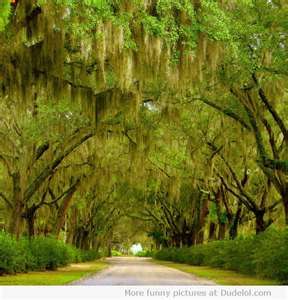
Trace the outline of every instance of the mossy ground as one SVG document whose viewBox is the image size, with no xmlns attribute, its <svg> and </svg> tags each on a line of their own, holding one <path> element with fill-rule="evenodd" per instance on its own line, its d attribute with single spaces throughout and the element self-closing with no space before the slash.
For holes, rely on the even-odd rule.
<svg viewBox="0 0 288 300">
<path fill-rule="evenodd" d="M 188 273 L 211 280 L 220 285 L 275 285 L 279 284 L 276 281 L 267 279 L 263 279 L 247 275 L 240 274 L 236 272 L 232 271 L 214 268 L 203 266 L 194 266 L 186 264 L 183 264 L 165 261 L 153 260 L 156 263 L 169 267 L 177 269 L 184 272 Z"/>
<path fill-rule="evenodd" d="M 35 272 L 31 272 L 24 274 L 9 275 L 5 276 L 0 276 L 0 285 L 64 285 L 70 283 L 83 277 L 100 271 L 107 267 L 108 264 L 102 260 L 98 260 L 96 261 L 76 264 L 72 264 L 69 266 L 61 268 L 55 271 Z"/>
</svg>

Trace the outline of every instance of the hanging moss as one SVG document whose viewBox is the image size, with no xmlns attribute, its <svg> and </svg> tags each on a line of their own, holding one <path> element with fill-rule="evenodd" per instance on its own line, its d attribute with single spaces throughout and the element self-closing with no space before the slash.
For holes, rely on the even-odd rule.
<svg viewBox="0 0 288 300">
<path fill-rule="evenodd" d="M 203 78 L 202 70 L 207 61 L 212 65 L 212 69 L 216 69 L 219 46 L 208 43 L 206 35 L 201 33 L 197 38 L 197 23 L 195 12 L 192 5 L 187 0 L 180 4 L 172 1 L 166 1 L 157 5 L 152 1 L 124 2 L 119 6 L 111 7 L 105 2 L 102 7 L 92 3 L 91 7 L 71 2 L 40 1 L 38 7 L 34 2 L 24 1 L 18 4 L 16 18 L 19 23 L 24 22 L 21 29 L 17 28 L 15 32 L 11 26 L 13 38 L 11 42 L 16 49 L 6 57 L 1 53 L 3 60 L 10 61 L 16 60 L 16 66 L 6 66 L 5 87 L 14 92 L 21 92 L 17 97 L 28 102 L 33 97 L 30 93 L 32 84 L 39 81 L 39 74 L 45 78 L 38 87 L 41 91 L 53 89 L 55 98 L 65 95 L 74 98 L 76 94 L 81 95 L 76 90 L 84 91 L 86 89 L 88 93 L 84 92 L 82 101 L 93 105 L 92 94 L 102 93 L 111 87 L 111 83 L 107 77 L 111 68 L 117 79 L 113 87 L 123 91 L 131 91 L 138 95 L 134 107 L 138 107 L 140 96 L 145 90 L 148 81 L 161 79 L 168 82 L 171 88 L 184 89 L 195 81 Z M 127 37 L 135 42 L 136 48 L 126 46 Z M 180 54 L 179 63 L 171 64 L 176 52 Z M 82 37 L 78 39 L 75 25 L 79 27 Z M 174 9 L 179 10 L 179 15 L 173 15 Z M 142 8 L 146 9 L 144 14 L 138 13 Z M 58 81 L 57 85 L 50 86 L 51 82 Z M 86 12 L 87 18 L 83 24 L 83 17 Z M 95 15 L 90 15 L 89 10 L 95 11 Z M 107 11 L 104 14 L 104 6 Z"/>
</svg>

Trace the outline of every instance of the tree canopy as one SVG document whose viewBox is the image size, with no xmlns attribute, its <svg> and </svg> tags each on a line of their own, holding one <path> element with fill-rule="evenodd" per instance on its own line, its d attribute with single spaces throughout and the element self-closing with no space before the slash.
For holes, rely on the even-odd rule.
<svg viewBox="0 0 288 300">
<path fill-rule="evenodd" d="M 216 239 L 235 238 L 239 233 L 262 232 L 272 224 L 282 227 L 288 224 L 288 123 L 287 117 L 288 33 L 288 2 L 284 0 L 132 0 L 84 0 L 3 0 L 0 5 L 0 205 L 3 228 L 15 235 L 54 235 L 81 248 L 110 247 L 120 239 L 126 244 L 141 237 L 146 233 L 155 247 L 193 245 Z M 127 236 L 122 232 L 127 224 Z"/>
</svg>

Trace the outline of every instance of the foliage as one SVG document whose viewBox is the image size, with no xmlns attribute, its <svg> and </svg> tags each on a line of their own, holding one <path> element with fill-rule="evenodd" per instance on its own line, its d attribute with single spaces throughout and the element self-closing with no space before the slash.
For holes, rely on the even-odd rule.
<svg viewBox="0 0 288 300">
<path fill-rule="evenodd" d="M 5 232 L 0 232 L 0 273 L 19 273 L 34 270 L 54 270 L 60 267 L 65 266 L 73 262 L 82 262 L 91 261 L 100 258 L 101 255 L 97 252 L 93 250 L 80 250 L 63 242 L 50 237 L 42 237 L 40 236 L 36 237 L 31 240 L 24 238 L 17 240 L 13 237 Z"/>
<path fill-rule="evenodd" d="M 0 5 L 0 32 L 4 29 L 7 24 L 10 13 L 11 8 L 10 5 L 10 1 L 8 0 L 1 0 Z"/>
<path fill-rule="evenodd" d="M 154 258 L 161 260 L 165 260 L 189 264 L 199 266 L 211 266 L 235 271 L 246 274 L 275 279 L 283 283 L 287 283 L 288 275 L 288 242 L 287 244 L 288 233 L 287 229 L 281 231 L 274 228 L 269 228 L 266 232 L 256 236 L 240 237 L 235 240 L 228 240 L 211 242 L 207 244 L 199 245 L 189 248 L 165 248 L 155 253 Z"/>
<path fill-rule="evenodd" d="M 49 141 L 58 142 L 62 140 L 64 135 L 71 135 L 77 129 L 82 128 L 89 125 L 89 119 L 83 115 L 80 108 L 68 101 L 64 99 L 54 103 L 48 100 L 39 100 L 37 103 L 37 110 L 36 117 L 32 115 L 28 116 L 25 120 L 23 127 L 23 133 L 24 141 L 34 141 L 40 143 L 43 141 Z"/>
<path fill-rule="evenodd" d="M 4 232 L 0 232 L 0 274 L 6 273 L 10 273 L 21 272 L 26 271 L 30 266 L 31 261 L 30 260 L 29 252 L 25 244 L 21 241 L 16 241 L 16 239 L 9 235 Z"/>
<path fill-rule="evenodd" d="M 112 249 L 112 256 L 123 256 L 123 254 L 121 252 L 114 249 Z"/>
<path fill-rule="evenodd" d="M 0 134 L 1 138 L 0 161 L 0 226 L 17 237 L 28 233 L 31 237 L 40 233 L 62 236 L 80 249 L 88 249 L 92 244 L 97 249 L 115 242 L 126 250 L 134 238 L 146 234 L 157 247 L 177 247 L 170 250 L 169 257 L 199 265 L 205 264 L 250 273 L 253 268 L 269 276 L 285 279 L 285 269 L 276 270 L 280 259 L 285 258 L 285 246 L 277 233 L 271 235 L 280 250 L 272 249 L 266 242 L 267 238 L 254 237 L 215 242 L 193 248 L 193 256 L 190 248 L 176 249 L 178 247 L 202 244 L 209 240 L 233 239 L 240 233 L 263 232 L 273 223 L 280 228 L 288 223 L 287 174 L 288 151 L 287 108 L 287 16 L 288 10 L 287 1 L 217 0 L 159 0 L 155 1 L 137 0 L 128 1 L 96 0 L 50 0 L 26 1 L 17 1 L 12 5 L 6 0 L 0 2 L 0 30 L 6 29 L 0 36 Z M 94 251 L 83 252 L 55 241 L 36 237 L 31 242 L 20 238 L 18 251 L 28 253 L 15 265 L 7 261 L 3 267 L 11 271 L 38 268 L 54 268 L 67 262 L 91 259 L 99 254 Z M 15 241 L 7 238 L 5 251 L 13 247 Z M 278 258 L 268 262 L 262 256 L 263 252 Z M 255 254 L 257 246 L 264 251 Z M 130 230 L 125 237 L 126 226 Z"/>
<path fill-rule="evenodd" d="M 135 256 L 140 257 L 152 257 L 153 255 L 153 251 L 147 250 L 142 250 L 144 251 L 140 251 L 135 254 Z"/>
<path fill-rule="evenodd" d="M 69 253 L 66 246 L 63 242 L 50 238 L 40 237 L 36 237 L 31 240 L 29 247 L 31 251 L 33 257 L 34 269 L 46 270 L 44 269 L 50 270 L 54 270 L 58 267 L 66 265 L 70 262 L 71 257 L 69 257 Z"/>
<path fill-rule="evenodd" d="M 255 261 L 256 273 L 261 274 L 266 277 L 275 278 L 287 284 L 288 284 L 288 260 L 287 256 L 288 250 L 288 229 L 281 231 L 272 229 L 259 236 L 257 240 L 258 244 L 254 252 L 253 260 Z"/>
<path fill-rule="evenodd" d="M 94 250 L 82 250 L 81 253 L 81 261 L 84 262 L 88 261 L 92 261 L 96 259 L 98 259 L 102 256 L 101 255 L 98 251 Z"/>
</svg>

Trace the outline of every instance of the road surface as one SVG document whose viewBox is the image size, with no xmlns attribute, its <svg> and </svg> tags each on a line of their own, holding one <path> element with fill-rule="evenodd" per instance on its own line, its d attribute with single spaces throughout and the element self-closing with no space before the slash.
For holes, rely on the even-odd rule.
<svg viewBox="0 0 288 300">
<path fill-rule="evenodd" d="M 72 285 L 83 285 L 87 286 L 108 285 L 114 285 L 119 286 L 123 285 L 127 286 L 140 285 L 207 285 L 214 285 L 215 283 L 211 281 L 191 275 L 175 269 L 153 263 L 150 258 L 126 257 L 114 257 L 106 259 L 110 265 L 108 268 L 96 274 L 72 283 Z"/>
</svg>

